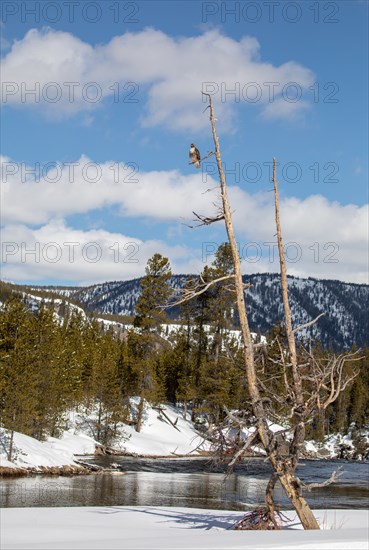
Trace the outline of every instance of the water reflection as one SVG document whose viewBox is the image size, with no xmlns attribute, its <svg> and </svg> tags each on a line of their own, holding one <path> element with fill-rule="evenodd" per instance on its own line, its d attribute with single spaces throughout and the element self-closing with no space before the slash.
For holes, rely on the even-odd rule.
<svg viewBox="0 0 369 550">
<path fill-rule="evenodd" d="M 38 506 L 97 506 L 110 505 L 174 506 L 237 510 L 246 510 L 263 502 L 266 485 L 269 477 L 269 466 L 261 461 L 250 461 L 246 464 L 239 465 L 235 473 L 225 479 L 223 472 L 205 471 L 210 468 L 208 461 L 177 461 L 134 459 L 119 459 L 119 466 L 123 471 L 113 472 L 68 478 L 64 477 L 36 477 L 1 480 L 0 488 L 1 507 Z M 345 473 L 340 483 L 316 490 L 306 496 L 314 508 L 367 508 L 369 504 L 369 464 L 357 463 L 345 463 Z M 299 475 L 304 479 L 313 479 L 320 482 L 329 477 L 337 463 L 321 462 L 312 462 L 300 467 Z M 280 487 L 276 489 L 276 500 L 284 507 L 290 507 Z"/>
</svg>

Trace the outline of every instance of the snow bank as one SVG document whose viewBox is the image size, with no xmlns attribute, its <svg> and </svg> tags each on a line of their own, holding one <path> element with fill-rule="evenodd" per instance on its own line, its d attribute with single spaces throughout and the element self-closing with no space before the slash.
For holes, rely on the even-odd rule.
<svg viewBox="0 0 369 550">
<path fill-rule="evenodd" d="M 161 405 L 155 408 L 145 400 L 141 431 L 138 433 L 135 428 L 140 397 L 130 397 L 131 424 L 118 423 L 117 428 L 117 433 L 113 441 L 108 446 L 118 452 L 143 456 L 165 456 L 197 454 L 199 450 L 209 450 L 210 446 L 196 431 L 193 424 L 190 420 L 184 420 L 181 409 L 170 405 Z M 96 432 L 97 411 L 93 410 L 85 411 L 81 408 L 77 411 L 71 411 L 68 416 L 68 422 L 69 432 L 79 436 L 86 434 L 93 437 Z M 75 450 L 75 454 L 85 454 L 79 453 Z"/>
<path fill-rule="evenodd" d="M 118 452 L 146 456 L 197 455 L 200 450 L 209 450 L 210 446 L 194 429 L 192 422 L 183 419 L 180 410 L 169 405 L 161 406 L 162 412 L 145 402 L 143 420 L 141 432 L 137 433 L 132 425 L 121 424 L 118 435 L 111 446 Z M 69 430 L 65 431 L 60 439 L 50 437 L 45 441 L 39 441 L 33 438 L 17 432 L 14 433 L 13 456 L 12 462 L 7 461 L 7 449 L 9 445 L 9 431 L 0 427 L 0 467 L 41 468 L 75 466 L 75 455 L 91 455 L 95 453 L 96 445 L 102 445 L 93 438 L 94 415 L 81 412 L 71 411 L 67 423 Z M 133 414 L 137 414 L 138 398 L 132 398 L 131 402 Z"/>
<path fill-rule="evenodd" d="M 228 529 L 242 517 L 242 513 L 229 511 L 182 508 L 150 507 L 117 507 L 26 508 L 6 508 L 1 511 L 1 550 L 56 550 L 111 549 L 148 550 L 172 550 L 197 549 L 210 550 L 241 549 L 249 548 L 255 550 L 269 549 L 292 550 L 299 548 L 306 550 L 368 550 L 368 513 L 364 510 L 324 510 L 314 511 L 321 526 L 322 531 L 303 531 L 293 512 L 285 512 L 290 521 L 282 531 L 234 531 Z"/>
<path fill-rule="evenodd" d="M 0 454 L 0 467 L 3 468 L 9 468 L 18 470 L 20 467 L 6 459 L 3 455 Z"/>
<path fill-rule="evenodd" d="M 120 449 L 126 452 L 146 456 L 162 456 L 196 454 L 202 450 L 209 450 L 210 446 L 208 442 L 204 441 L 202 437 L 198 435 L 193 426 L 192 422 L 184 419 L 179 410 L 174 407 L 169 405 L 163 406 L 163 412 L 153 408 L 145 402 L 145 406 L 141 431 L 138 434 L 133 426 L 126 426 L 125 431 L 128 439 L 120 445 Z M 138 403 L 138 398 L 132 398 L 132 403 L 136 409 Z"/>
<path fill-rule="evenodd" d="M 181 409 L 170 405 L 161 405 L 158 409 L 145 401 L 142 426 L 140 433 L 136 432 L 134 424 L 137 417 L 139 398 L 134 396 L 131 400 L 132 424 L 119 423 L 117 435 L 109 446 L 118 452 L 142 456 L 154 456 L 197 455 L 204 451 L 211 451 L 211 444 L 198 434 L 190 420 L 184 420 Z M 41 442 L 20 433 L 14 434 L 14 458 L 11 464 L 7 460 L 7 449 L 10 433 L 0 427 L 0 467 L 9 468 L 16 466 L 23 468 L 56 467 L 75 465 L 75 455 L 94 455 L 96 445 L 103 447 L 100 442 L 95 440 L 97 416 L 94 411 L 79 410 L 69 411 L 66 423 L 67 429 L 60 439 L 49 437 L 47 441 Z M 310 440 L 305 443 L 306 456 L 317 458 L 339 458 L 343 448 L 354 451 L 351 433 L 345 436 L 331 435 L 322 445 Z M 254 431 L 254 427 L 244 428 L 240 433 L 231 426 L 223 431 L 224 436 L 230 439 L 241 436 L 244 440 Z M 269 427 L 274 433 L 283 432 L 285 428 L 281 425 L 270 422 Z M 257 454 L 264 455 L 265 451 L 256 445 L 250 449 Z M 285 434 L 287 440 L 290 434 Z"/>
<path fill-rule="evenodd" d="M 72 455 L 87 455 L 94 454 L 95 450 L 96 442 L 93 438 L 88 435 L 84 434 L 80 434 L 76 435 L 72 433 L 68 432 L 64 432 L 61 439 L 58 439 L 50 437 L 48 439 L 45 443 L 50 449 L 59 453 L 67 453 L 71 456 Z"/>
<path fill-rule="evenodd" d="M 0 467 L 7 468 L 15 467 L 26 468 L 48 468 L 53 467 L 76 466 L 74 459 L 74 454 L 93 454 L 95 449 L 95 441 L 91 438 L 85 435 L 74 435 L 65 431 L 62 438 L 58 439 L 50 437 L 47 441 L 39 441 L 29 436 L 14 431 L 13 454 L 12 462 L 7 461 L 6 446 L 1 446 L 0 459 Z M 8 430 L 0 429 L 0 438 L 4 441 L 9 440 L 9 434 Z"/>
</svg>

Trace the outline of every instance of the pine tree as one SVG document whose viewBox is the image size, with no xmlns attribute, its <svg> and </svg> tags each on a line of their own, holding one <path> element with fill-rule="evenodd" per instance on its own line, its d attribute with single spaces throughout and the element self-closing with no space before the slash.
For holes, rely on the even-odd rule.
<svg viewBox="0 0 369 550">
<path fill-rule="evenodd" d="M 211 431 L 212 424 L 220 422 L 224 405 L 230 406 L 230 394 L 231 380 L 234 373 L 232 369 L 232 363 L 227 355 L 227 348 L 233 310 L 235 306 L 234 301 L 234 294 L 231 289 L 229 279 L 223 279 L 216 283 L 205 293 L 204 304 L 204 314 L 209 325 L 208 336 L 209 345 L 206 358 L 201 365 L 200 397 L 202 402 L 201 410 L 207 414 L 209 419 L 209 430 Z M 211 267 L 204 270 L 203 277 L 206 281 L 221 279 L 232 275 L 234 270 L 230 246 L 228 243 L 223 243 L 218 249 Z"/>
<path fill-rule="evenodd" d="M 33 367 L 37 374 L 38 382 L 37 386 L 38 394 L 38 410 L 36 415 L 33 420 L 34 423 L 33 434 L 37 439 L 42 439 L 47 435 L 56 436 L 60 430 L 64 414 L 66 410 L 66 394 L 68 390 L 65 380 L 62 361 L 62 341 L 61 330 L 59 325 L 54 317 L 54 313 L 52 307 L 47 307 L 41 302 L 35 320 L 34 345 L 35 355 Z"/>
<path fill-rule="evenodd" d="M 138 353 L 132 355 L 141 363 L 134 362 L 136 372 L 138 393 L 140 398 L 136 431 L 140 432 L 143 416 L 144 400 L 154 395 L 157 399 L 159 389 L 158 378 L 155 372 L 158 366 L 156 356 L 158 342 L 155 336 L 159 334 L 161 325 L 166 319 L 166 314 L 164 308 L 167 304 L 172 292 L 170 281 L 172 275 L 169 260 L 156 252 L 148 261 L 145 271 L 145 275 L 141 281 L 142 291 L 136 306 L 136 316 L 134 320 L 134 326 L 141 329 L 142 334 L 139 344 L 133 343 Z M 131 340 L 135 341 L 132 335 Z"/>
<path fill-rule="evenodd" d="M 35 354 L 33 337 L 35 321 L 34 317 L 17 296 L 11 296 L 0 313 L 0 396 L 1 420 L 4 427 L 10 431 L 8 451 L 8 459 L 12 461 L 14 432 L 19 431 L 32 436 L 33 420 L 37 415 L 38 407 L 37 390 L 38 380 L 34 362 Z"/>
<path fill-rule="evenodd" d="M 355 379 L 352 385 L 349 389 L 349 399 L 347 412 L 348 424 L 355 422 L 356 427 L 359 429 L 363 428 L 369 421 L 369 394 L 368 390 L 369 386 L 369 348 L 365 347 L 361 352 L 362 358 L 359 365 L 360 373 Z"/>
<path fill-rule="evenodd" d="M 71 316 L 66 318 L 61 329 L 63 350 L 61 356 L 61 362 L 63 366 L 64 378 L 66 388 L 67 400 L 67 406 L 71 409 L 77 408 L 82 401 L 88 390 L 89 381 L 91 376 L 93 358 L 97 348 L 96 340 L 91 335 L 92 329 L 91 325 L 84 320 L 80 312 L 73 312 Z"/>
<path fill-rule="evenodd" d="M 195 342 L 193 328 L 194 328 L 197 305 L 195 300 L 187 301 L 180 305 L 180 319 L 183 327 L 181 331 L 176 334 L 173 351 L 175 358 L 176 367 L 175 371 L 176 383 L 175 395 L 176 399 L 183 402 L 184 406 L 183 416 L 186 420 L 188 405 L 196 399 L 197 395 L 196 381 L 198 381 L 196 375 L 196 370 Z M 189 291 L 194 288 L 195 282 L 191 275 L 185 284 L 185 290 Z"/>
<path fill-rule="evenodd" d="M 127 339 L 129 363 L 129 367 L 131 374 L 131 384 L 132 394 L 139 397 L 138 411 L 136 425 L 136 431 L 140 432 L 142 424 L 145 400 L 153 402 L 158 402 L 159 396 L 162 395 L 162 386 L 163 380 L 159 380 L 157 376 L 157 364 L 158 346 L 156 338 L 154 334 L 145 332 L 142 334 L 138 334 L 134 331 L 130 331 Z"/>
<path fill-rule="evenodd" d="M 136 316 L 134 320 L 134 326 L 140 328 L 145 332 L 155 331 L 158 332 L 161 324 L 166 320 L 166 314 L 163 308 L 167 304 L 172 292 L 170 281 L 172 275 L 169 260 L 156 252 L 148 262 L 145 271 L 145 275 L 141 281 L 141 293 L 136 306 Z"/>
<path fill-rule="evenodd" d="M 125 416 L 125 411 L 123 406 L 121 388 L 118 366 L 119 345 L 110 332 L 103 334 L 99 334 L 97 340 L 97 352 L 94 357 L 89 388 L 89 400 L 97 410 L 97 416 L 95 424 L 95 438 L 99 441 L 106 445 L 110 444 L 116 435 L 118 423 L 124 420 Z"/>
</svg>

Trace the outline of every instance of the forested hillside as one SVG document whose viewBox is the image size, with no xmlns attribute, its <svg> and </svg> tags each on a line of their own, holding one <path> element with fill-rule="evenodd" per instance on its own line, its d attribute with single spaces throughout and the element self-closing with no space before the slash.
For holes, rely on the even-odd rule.
<svg viewBox="0 0 369 550">
<path fill-rule="evenodd" d="M 298 325 L 308 322 L 322 312 L 326 312 L 318 323 L 301 334 L 304 337 L 310 337 L 314 340 L 319 340 L 324 347 L 331 347 L 337 350 L 349 349 L 355 344 L 360 347 L 369 344 L 369 285 L 346 283 L 334 280 L 304 279 L 289 277 L 290 300 L 294 324 Z M 87 310 L 104 314 L 135 315 L 136 304 L 141 292 L 140 278 L 128 281 L 116 281 L 79 288 L 48 288 L 49 291 L 61 292 L 84 305 Z M 279 275 L 264 273 L 244 276 L 244 282 L 252 285 L 245 291 L 251 330 L 265 334 L 282 318 L 283 307 L 280 289 Z M 175 289 L 183 288 L 190 276 L 186 275 L 172 275 L 171 286 Z M 179 319 L 179 308 L 168 310 L 169 318 Z"/>
</svg>

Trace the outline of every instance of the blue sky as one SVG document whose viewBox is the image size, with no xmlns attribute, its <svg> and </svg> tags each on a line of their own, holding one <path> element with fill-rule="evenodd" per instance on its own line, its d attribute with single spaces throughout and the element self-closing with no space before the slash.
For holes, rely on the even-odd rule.
<svg viewBox="0 0 369 550">
<path fill-rule="evenodd" d="M 212 91 L 238 241 L 245 273 L 277 270 L 269 168 L 274 155 L 277 159 L 289 273 L 363 283 L 368 282 L 368 27 L 368 3 L 353 0 L 330 2 L 145 2 L 4 2 L 2 10 L 2 209 L 2 278 L 13 282 L 59 284 L 82 284 L 142 276 L 147 259 L 157 250 L 170 258 L 174 272 L 198 272 L 213 259 L 212 252 L 226 238 L 222 225 L 190 229 L 193 211 L 209 215 L 216 211 L 217 197 L 215 164 L 210 157 L 198 171 L 188 163 L 188 147 L 193 141 L 204 155 L 213 149 L 208 119 L 200 90 Z"/>
</svg>

